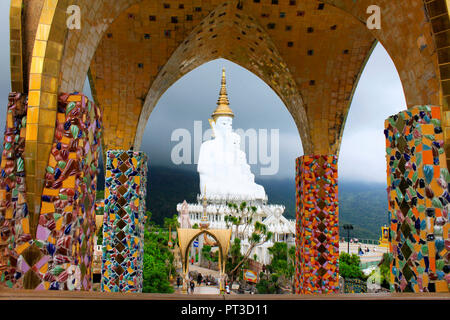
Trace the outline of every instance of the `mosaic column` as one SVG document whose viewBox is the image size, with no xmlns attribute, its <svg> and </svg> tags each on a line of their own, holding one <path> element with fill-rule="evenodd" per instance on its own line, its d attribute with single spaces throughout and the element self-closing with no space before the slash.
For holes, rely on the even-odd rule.
<svg viewBox="0 0 450 320">
<path fill-rule="evenodd" d="M 1 164 L 0 187 L 0 284 L 12 288 L 15 282 L 16 273 L 17 257 L 16 248 L 23 246 L 31 239 L 26 201 L 25 176 L 25 172 L 23 154 L 25 146 L 27 103 L 27 97 L 19 93 L 11 93 L 9 96 L 9 101 L 7 109 L 6 123 Z"/>
<path fill-rule="evenodd" d="M 337 156 L 333 155 L 325 156 L 304 156 L 297 159 L 296 164 L 296 258 L 295 289 L 297 294 L 307 294 L 338 293 L 339 287 L 338 263 L 339 255 L 338 195 L 337 176 Z"/>
<path fill-rule="evenodd" d="M 390 250 L 393 259 L 391 265 L 391 291 L 402 292 L 449 292 L 450 276 L 450 247 L 448 214 L 450 199 L 449 191 L 450 176 L 448 171 L 444 149 L 444 136 L 442 132 L 440 107 L 431 106 L 417 106 L 386 119 L 385 123 L 387 174 L 390 228 Z"/>
<path fill-rule="evenodd" d="M 103 234 L 102 280 L 101 287 L 103 292 L 142 292 L 143 284 L 143 262 L 146 188 L 147 166 L 147 156 L 142 152 L 113 150 L 107 152 L 105 188 L 105 202 Z"/>
<path fill-rule="evenodd" d="M 82 94 L 63 94 L 59 96 L 53 144 L 46 171 L 40 213 L 35 225 L 29 218 L 27 210 L 23 210 L 23 217 L 19 226 L 16 222 L 14 230 L 16 234 L 10 248 L 10 263 L 13 274 L 8 283 L 8 287 L 42 290 L 90 290 L 92 281 L 91 267 L 93 251 L 93 239 L 95 227 L 95 213 L 94 208 L 96 192 L 96 183 L 98 160 L 100 145 L 101 111 Z"/>
</svg>

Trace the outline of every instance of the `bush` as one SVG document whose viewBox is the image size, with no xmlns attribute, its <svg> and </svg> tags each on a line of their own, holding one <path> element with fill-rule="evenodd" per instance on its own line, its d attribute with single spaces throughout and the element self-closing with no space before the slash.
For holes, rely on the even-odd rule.
<svg viewBox="0 0 450 320">
<path fill-rule="evenodd" d="M 153 226 L 151 222 L 148 219 L 146 227 L 152 227 L 152 232 L 145 230 L 144 241 L 143 293 L 173 293 L 174 290 L 169 280 L 169 274 L 174 275 L 175 269 L 173 265 L 174 257 L 168 246 L 168 233 L 163 231 L 161 228 Z"/>
<path fill-rule="evenodd" d="M 350 255 L 344 252 L 340 254 L 339 261 L 339 271 L 340 275 L 346 279 L 353 279 L 358 278 L 356 279 L 366 280 L 367 276 L 366 278 L 361 270 L 360 265 L 360 259 L 358 255 L 354 254 Z"/>
</svg>

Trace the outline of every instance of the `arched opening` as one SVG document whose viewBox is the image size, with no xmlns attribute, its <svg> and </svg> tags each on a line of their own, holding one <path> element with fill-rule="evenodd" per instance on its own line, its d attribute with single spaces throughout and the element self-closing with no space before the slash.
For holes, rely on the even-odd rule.
<svg viewBox="0 0 450 320">
<path fill-rule="evenodd" d="M 389 225 L 388 212 L 386 197 L 386 142 L 383 133 L 385 120 L 390 116 L 406 109 L 406 101 L 402 85 L 397 70 L 388 54 L 382 45 L 378 42 L 364 69 L 354 95 L 345 126 L 339 158 L 339 172 L 340 228 L 341 240 L 346 237 L 347 233 L 343 228 L 343 224 L 353 224 L 355 227 L 350 236 L 365 242 L 377 243 L 383 225 Z"/>
<path fill-rule="evenodd" d="M 266 190 L 270 204 L 283 206 L 284 215 L 281 226 L 278 218 L 269 211 L 265 211 L 262 221 L 271 220 L 268 228 L 276 234 L 273 239 L 253 249 L 249 256 L 252 261 L 257 254 L 257 264 L 269 264 L 271 259 L 268 249 L 272 247 L 275 241 L 284 239 L 290 246 L 294 246 L 295 230 L 295 169 L 292 165 L 298 155 L 302 154 L 300 138 L 296 126 L 281 100 L 273 90 L 259 78 L 242 67 L 224 59 L 218 59 L 204 64 L 181 78 L 164 93 L 149 118 L 141 149 L 150 155 L 148 208 L 154 221 L 162 226 L 165 217 L 171 217 L 185 199 L 195 208 L 198 194 L 202 193 L 199 187 L 199 175 L 197 168 L 200 144 L 210 139 L 211 133 L 207 132 L 210 127 L 208 120 L 215 108 L 220 86 L 221 67 L 225 67 L 227 75 L 227 89 L 231 108 L 234 113 L 233 130 L 242 132 L 242 147 L 246 154 L 246 160 L 251 166 L 251 172 L 256 175 L 255 182 L 263 186 Z M 223 212 L 208 212 L 210 228 L 226 229 Z M 200 224 L 203 209 L 190 212 L 191 225 Z M 251 247 L 243 238 L 241 249 L 243 254 Z M 270 150 L 270 143 L 278 146 Z M 179 145 L 183 146 L 183 152 L 178 149 Z"/>
<path fill-rule="evenodd" d="M 230 245 L 229 243 L 231 234 L 231 230 L 204 229 L 195 229 L 177 228 L 177 230 L 179 241 L 179 247 L 181 256 L 182 268 L 181 272 L 183 280 L 183 290 L 187 289 L 186 287 L 190 285 L 190 290 L 194 289 L 193 281 L 197 280 L 199 285 L 201 278 L 193 279 L 190 275 L 189 268 L 192 261 L 193 265 L 194 258 L 190 254 L 190 249 L 193 243 L 203 235 L 213 238 L 216 242 L 214 245 L 218 247 L 218 266 L 219 272 L 213 280 L 219 287 L 220 292 L 224 289 L 225 279 L 225 269 L 227 257 Z"/>
<path fill-rule="evenodd" d="M 202 192 L 199 188 L 199 176 L 197 170 L 198 159 L 201 143 L 210 139 L 211 129 L 208 120 L 214 111 L 220 87 L 221 68 L 225 67 L 227 71 L 227 87 L 231 107 L 235 115 L 232 129 L 240 133 L 242 150 L 246 153 L 248 163 L 257 183 L 266 187 L 270 203 L 283 203 L 286 207 L 285 216 L 289 219 L 295 219 L 295 169 L 292 164 L 299 155 L 303 154 L 300 137 L 296 126 L 281 100 L 272 89 L 259 78 L 245 69 L 225 59 L 219 59 L 204 64 L 182 77 L 164 93 L 150 117 L 144 133 L 141 148 L 150 155 L 149 171 L 151 176 L 149 190 L 148 207 L 157 223 L 162 224 L 164 216 L 168 216 L 184 199 L 193 204 L 198 194 Z M 180 179 L 184 181 L 183 186 L 176 184 Z M 274 141 L 278 145 L 271 147 L 270 141 Z M 290 190 L 286 193 L 279 188 Z"/>
</svg>

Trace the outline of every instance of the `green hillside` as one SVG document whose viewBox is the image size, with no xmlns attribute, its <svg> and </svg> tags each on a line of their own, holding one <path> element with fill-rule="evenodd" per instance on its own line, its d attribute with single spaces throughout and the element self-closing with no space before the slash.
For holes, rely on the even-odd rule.
<svg viewBox="0 0 450 320">
<path fill-rule="evenodd" d="M 346 236 L 346 232 L 342 228 L 343 225 L 349 223 L 354 225 L 354 229 L 350 235 L 362 239 L 374 239 L 378 240 L 381 234 L 381 226 L 388 224 L 388 204 L 386 188 L 386 184 L 376 183 L 373 184 L 357 182 L 344 182 L 340 183 L 339 187 L 340 217 L 340 224 L 341 228 L 340 233 L 341 237 Z"/>
</svg>

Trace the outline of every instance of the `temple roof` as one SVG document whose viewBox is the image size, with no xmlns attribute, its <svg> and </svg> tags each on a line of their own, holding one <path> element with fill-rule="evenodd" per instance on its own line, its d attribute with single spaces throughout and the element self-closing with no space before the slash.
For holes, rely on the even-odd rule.
<svg viewBox="0 0 450 320">
<path fill-rule="evenodd" d="M 234 117 L 234 113 L 233 112 L 229 106 L 229 101 L 226 86 L 226 81 L 225 68 L 223 68 L 222 73 L 221 88 L 218 101 L 217 103 L 217 107 L 213 114 L 212 115 L 213 120 L 215 121 L 218 117 L 223 116 Z"/>
</svg>

